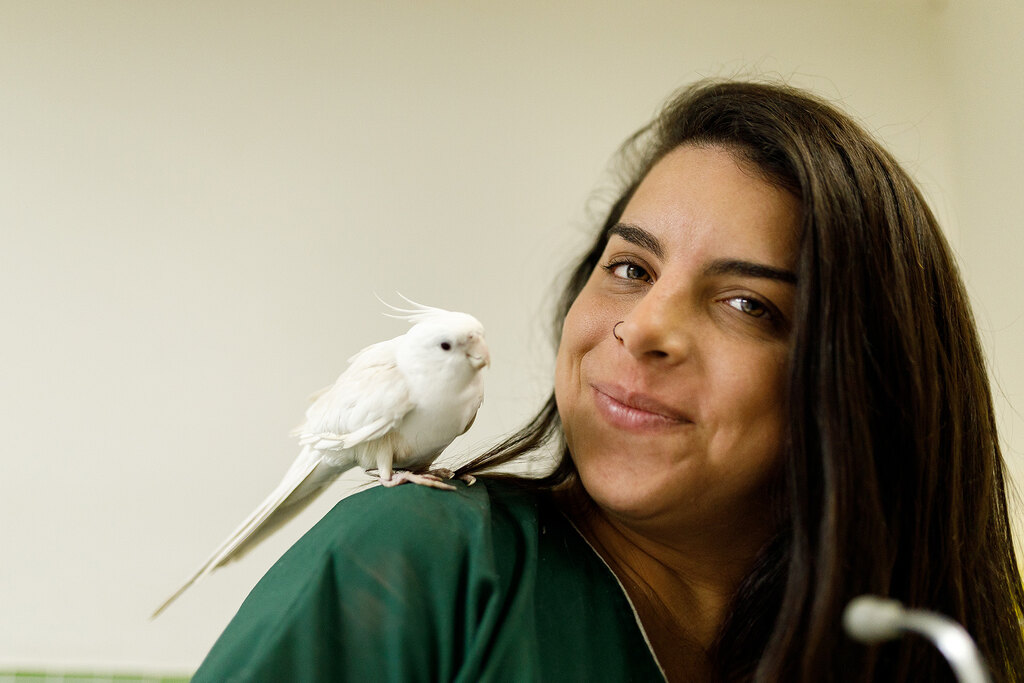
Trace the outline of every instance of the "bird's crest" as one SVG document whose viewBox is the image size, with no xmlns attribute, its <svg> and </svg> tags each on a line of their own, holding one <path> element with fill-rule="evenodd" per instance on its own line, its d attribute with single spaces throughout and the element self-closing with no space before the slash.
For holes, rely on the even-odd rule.
<svg viewBox="0 0 1024 683">
<path fill-rule="evenodd" d="M 376 295 L 379 301 L 394 313 L 383 313 L 387 317 L 404 320 L 415 324 L 443 315 L 449 314 L 451 312 L 444 309 L 428 306 L 415 302 L 398 292 L 395 293 L 408 304 L 413 308 L 400 308 L 388 303 Z"/>
</svg>

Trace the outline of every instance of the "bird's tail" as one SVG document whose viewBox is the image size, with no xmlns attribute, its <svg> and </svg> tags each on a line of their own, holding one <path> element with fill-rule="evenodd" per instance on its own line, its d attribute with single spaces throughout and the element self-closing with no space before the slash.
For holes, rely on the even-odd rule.
<svg viewBox="0 0 1024 683">
<path fill-rule="evenodd" d="M 272 532 L 291 519 L 307 506 L 345 469 L 323 463 L 317 453 L 308 446 L 288 471 L 283 480 L 260 505 L 214 552 L 188 579 L 185 583 L 156 609 L 150 618 L 155 619 L 194 583 L 217 568 L 231 561 L 239 559 Z"/>
</svg>

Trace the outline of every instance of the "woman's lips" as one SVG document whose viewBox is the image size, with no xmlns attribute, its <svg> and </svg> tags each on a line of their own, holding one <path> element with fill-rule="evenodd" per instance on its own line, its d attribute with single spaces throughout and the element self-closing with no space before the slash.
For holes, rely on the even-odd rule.
<svg viewBox="0 0 1024 683">
<path fill-rule="evenodd" d="M 692 422 L 688 418 L 657 400 L 647 395 L 629 391 L 615 385 L 595 383 L 591 385 L 595 404 L 600 414 L 613 425 L 625 429 L 639 431 L 669 428 Z"/>
</svg>

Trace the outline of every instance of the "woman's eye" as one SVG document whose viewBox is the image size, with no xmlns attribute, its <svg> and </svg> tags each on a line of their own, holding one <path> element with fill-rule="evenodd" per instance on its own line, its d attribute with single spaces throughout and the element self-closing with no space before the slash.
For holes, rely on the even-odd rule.
<svg viewBox="0 0 1024 683">
<path fill-rule="evenodd" d="M 651 277 L 647 271 L 642 267 L 634 263 L 628 262 L 619 262 L 610 264 L 604 267 L 615 276 L 627 280 L 637 280 L 650 281 Z"/>
<path fill-rule="evenodd" d="M 766 306 L 756 299 L 744 297 L 733 297 L 726 300 L 727 304 L 737 310 L 754 318 L 771 317 L 771 313 Z"/>
</svg>

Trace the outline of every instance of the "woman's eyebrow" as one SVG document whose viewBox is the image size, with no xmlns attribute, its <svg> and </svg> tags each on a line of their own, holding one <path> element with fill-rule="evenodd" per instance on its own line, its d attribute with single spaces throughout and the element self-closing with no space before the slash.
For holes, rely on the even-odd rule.
<svg viewBox="0 0 1024 683">
<path fill-rule="evenodd" d="M 791 284 L 797 284 L 797 275 L 791 271 L 759 263 L 735 259 L 720 259 L 711 263 L 704 271 L 706 276 L 733 275 L 776 280 Z M 625 240 L 650 252 L 659 258 L 664 258 L 664 248 L 656 236 L 646 230 L 635 225 L 623 223 L 617 223 L 608 230 L 609 237 L 616 235 Z"/>
<path fill-rule="evenodd" d="M 664 257 L 664 250 L 658 238 L 649 232 L 637 226 L 623 223 L 618 223 L 609 229 L 608 234 L 609 238 L 615 234 L 625 240 L 650 252 L 660 259 Z"/>
<path fill-rule="evenodd" d="M 791 271 L 753 262 L 734 259 L 721 259 L 713 262 L 705 268 L 704 272 L 706 276 L 733 275 L 776 280 L 795 285 L 797 281 L 797 275 Z"/>
</svg>

